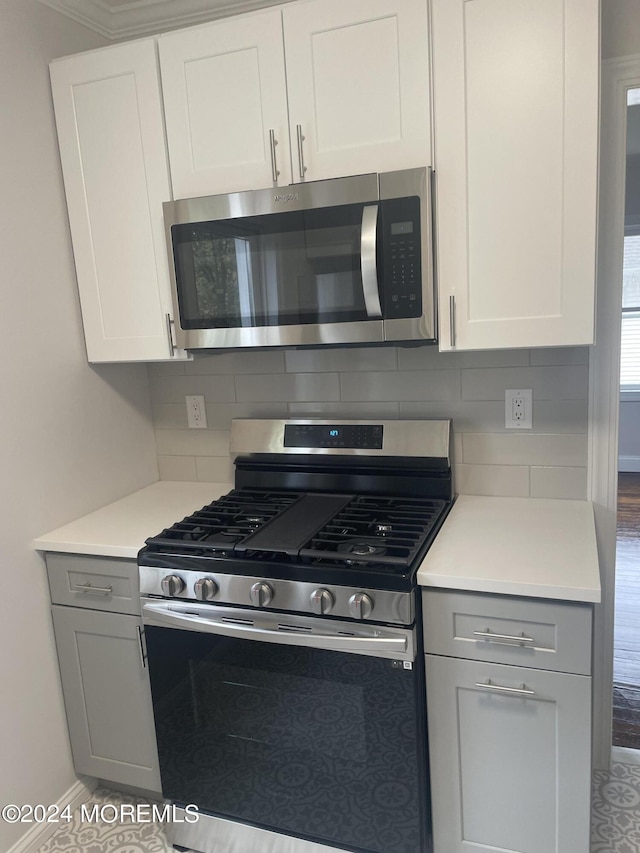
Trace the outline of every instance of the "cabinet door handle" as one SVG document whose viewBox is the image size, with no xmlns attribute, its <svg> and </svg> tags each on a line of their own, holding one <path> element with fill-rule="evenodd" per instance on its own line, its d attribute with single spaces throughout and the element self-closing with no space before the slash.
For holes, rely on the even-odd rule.
<svg viewBox="0 0 640 853">
<path fill-rule="evenodd" d="M 87 583 L 75 585 L 72 589 L 72 591 L 76 592 L 100 595 L 112 595 L 112 586 L 102 587 L 93 586 L 91 583 L 87 582 Z"/>
<path fill-rule="evenodd" d="M 143 669 L 146 669 L 146 656 L 144 648 L 143 637 L 143 631 L 140 625 L 137 625 L 138 643 L 138 648 L 139 648 L 141 664 Z"/>
<path fill-rule="evenodd" d="M 173 342 L 172 327 L 173 321 L 170 314 L 166 313 L 166 325 L 168 337 L 169 345 L 170 355 L 173 359 L 175 352 L 175 347 Z"/>
<path fill-rule="evenodd" d="M 513 635 L 497 634 L 487 629 L 484 631 L 474 631 L 473 635 L 488 641 L 500 644 L 506 644 L 517 643 L 521 644 L 534 643 L 535 639 L 527 636 L 523 634 L 519 636 Z"/>
<path fill-rule="evenodd" d="M 535 691 L 527 689 L 524 684 L 519 688 L 514 688 L 497 685 L 492 683 L 489 678 L 486 683 L 476 682 L 474 686 L 487 690 L 519 696 L 535 696 Z"/>
<path fill-rule="evenodd" d="M 270 129 L 269 132 L 270 145 L 271 157 L 272 179 L 274 183 L 277 183 L 278 177 L 280 175 L 280 171 L 277 168 L 276 149 L 276 145 L 279 144 L 275 138 L 275 133 L 274 129 Z"/>
<path fill-rule="evenodd" d="M 305 173 L 307 171 L 307 167 L 304 163 L 304 159 L 303 142 L 306 139 L 302 132 L 302 127 L 299 123 L 296 127 L 297 135 L 297 142 L 299 162 L 299 166 L 300 180 L 304 179 Z"/>
<path fill-rule="evenodd" d="M 456 322 L 455 299 L 455 295 L 450 295 L 449 305 L 450 335 L 450 344 L 453 349 L 456 345 Z"/>
</svg>

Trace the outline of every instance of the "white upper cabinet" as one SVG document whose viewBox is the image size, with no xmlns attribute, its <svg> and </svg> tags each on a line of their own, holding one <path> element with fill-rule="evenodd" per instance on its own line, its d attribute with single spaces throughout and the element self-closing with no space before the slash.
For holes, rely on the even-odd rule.
<svg viewBox="0 0 640 853">
<path fill-rule="evenodd" d="M 427 6 L 425 0 L 309 0 L 282 6 L 294 182 L 431 165 L 429 50 Z"/>
<path fill-rule="evenodd" d="M 303 0 L 266 11 L 256 12 L 159 37 L 159 49 L 172 184 L 175 199 L 350 175 L 431 165 L 427 0 Z"/>
<path fill-rule="evenodd" d="M 441 350 L 590 344 L 594 337 L 594 314 L 599 64 L 599 0 L 432 0 L 435 167 L 437 179 L 437 220 L 440 311 L 440 346 Z"/>
<path fill-rule="evenodd" d="M 162 36 L 159 40 L 159 50 L 172 181 L 175 198 L 193 197 L 239 190 L 290 184 L 291 174 L 281 12 L 277 9 L 232 18 Z"/>
<path fill-rule="evenodd" d="M 168 332 L 168 316 L 172 312 L 162 203 L 171 197 L 165 146 L 155 41 L 146 39 L 56 61 L 50 67 L 56 122 L 89 362 L 132 361 L 169 359 L 173 353 Z"/>
</svg>

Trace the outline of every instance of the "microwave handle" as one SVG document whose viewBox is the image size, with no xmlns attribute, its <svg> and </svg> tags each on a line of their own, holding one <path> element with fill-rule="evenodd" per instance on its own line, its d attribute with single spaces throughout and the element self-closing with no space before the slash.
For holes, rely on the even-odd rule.
<svg viewBox="0 0 640 853">
<path fill-rule="evenodd" d="M 377 205 L 364 205 L 362 213 L 361 238 L 361 248 L 360 252 L 361 264 L 361 273 L 365 305 L 367 316 L 373 319 L 382 317 L 382 312 L 379 295 L 376 252 L 378 207 Z"/>
</svg>

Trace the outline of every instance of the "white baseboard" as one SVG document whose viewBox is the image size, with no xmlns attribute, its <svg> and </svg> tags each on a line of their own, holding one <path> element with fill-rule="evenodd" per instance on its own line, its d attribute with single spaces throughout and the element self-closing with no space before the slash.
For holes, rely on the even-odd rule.
<svg viewBox="0 0 640 853">
<path fill-rule="evenodd" d="M 640 456 L 624 456 L 620 455 L 618 462 L 618 468 L 619 472 L 629 473 L 634 472 L 640 472 Z"/>
<path fill-rule="evenodd" d="M 37 853 L 38 850 L 60 826 L 60 823 L 34 823 L 18 841 L 9 849 L 6 853 Z M 89 799 L 96 784 L 96 780 L 83 776 L 83 781 L 79 780 L 71 786 L 66 793 L 62 795 L 56 804 L 61 812 L 68 804 L 72 812 Z"/>
</svg>

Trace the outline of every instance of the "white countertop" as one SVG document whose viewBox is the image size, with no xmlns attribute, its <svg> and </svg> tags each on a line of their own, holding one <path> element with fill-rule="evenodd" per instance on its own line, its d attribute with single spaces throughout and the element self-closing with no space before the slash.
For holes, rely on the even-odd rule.
<svg viewBox="0 0 640 853">
<path fill-rule="evenodd" d="M 467 496 L 463 495 L 458 498 L 418 571 L 418 583 L 423 586 L 599 603 L 601 595 L 599 571 L 592 503 L 583 501 Z"/>
<path fill-rule="evenodd" d="M 135 559 L 146 539 L 228 492 L 233 486 L 228 483 L 207 483 L 159 481 L 143 489 L 59 528 L 43 535 L 34 541 L 35 548 L 44 551 L 77 553 Z"/>
<path fill-rule="evenodd" d="M 589 602 L 600 602 L 600 585 L 592 505 L 585 501 L 467 496 L 459 496 L 419 569 L 417 582 L 423 586 Z M 37 550 L 87 554 L 135 559 L 146 539 L 228 492 L 233 484 L 160 481 L 38 538 L 33 542 Z"/>
</svg>

